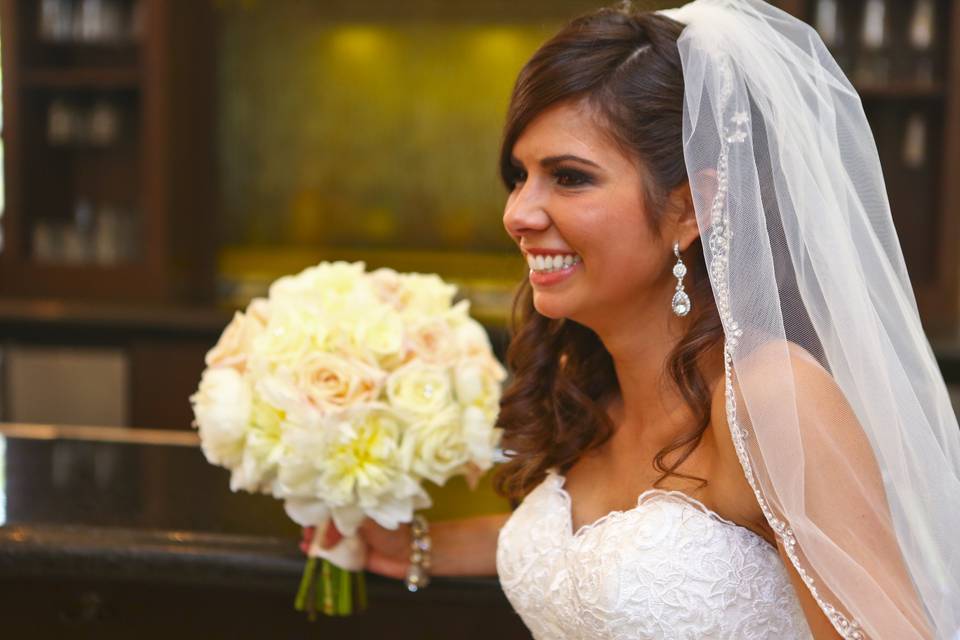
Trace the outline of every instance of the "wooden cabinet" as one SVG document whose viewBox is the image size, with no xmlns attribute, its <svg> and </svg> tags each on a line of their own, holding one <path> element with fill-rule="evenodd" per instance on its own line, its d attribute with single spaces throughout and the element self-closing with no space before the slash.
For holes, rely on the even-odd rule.
<svg viewBox="0 0 960 640">
<path fill-rule="evenodd" d="M 215 257 L 214 10 L 211 2 L 187 0 L 0 0 L 3 84 L 3 132 L 6 196 L 0 256 L 0 294 L 11 296 L 201 302 L 211 300 Z"/>
<path fill-rule="evenodd" d="M 858 89 L 877 144 L 893 217 L 924 325 L 929 334 L 939 336 L 960 336 L 960 0 L 778 0 L 775 4 L 817 27 L 845 72 Z"/>
</svg>

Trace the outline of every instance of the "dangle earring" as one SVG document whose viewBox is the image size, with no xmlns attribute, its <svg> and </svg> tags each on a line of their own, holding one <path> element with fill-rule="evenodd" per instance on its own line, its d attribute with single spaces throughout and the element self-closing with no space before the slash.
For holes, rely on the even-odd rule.
<svg viewBox="0 0 960 640">
<path fill-rule="evenodd" d="M 677 316 L 682 317 L 688 314 L 691 308 L 691 302 L 683 287 L 683 278 L 686 274 L 687 270 L 680 256 L 679 247 L 679 243 L 675 242 L 673 247 L 674 253 L 677 258 L 677 262 L 674 266 L 672 272 L 677 279 L 676 291 L 672 299 L 672 307 L 673 311 Z"/>
</svg>

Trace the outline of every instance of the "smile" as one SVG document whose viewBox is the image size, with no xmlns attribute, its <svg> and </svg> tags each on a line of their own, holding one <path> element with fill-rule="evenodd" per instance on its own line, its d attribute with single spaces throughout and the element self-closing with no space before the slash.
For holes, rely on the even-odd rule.
<svg viewBox="0 0 960 640">
<path fill-rule="evenodd" d="M 546 273 L 560 270 L 580 262 L 580 258 L 577 254 L 535 255 L 527 254 L 527 260 L 528 266 L 532 271 Z"/>
</svg>

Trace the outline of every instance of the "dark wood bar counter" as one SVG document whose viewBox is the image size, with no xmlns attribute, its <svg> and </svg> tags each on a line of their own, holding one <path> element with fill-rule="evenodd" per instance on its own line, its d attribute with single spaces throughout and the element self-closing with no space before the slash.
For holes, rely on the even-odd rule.
<svg viewBox="0 0 960 640">
<path fill-rule="evenodd" d="M 400 582 L 368 574 L 369 610 L 350 618 L 320 618 L 312 624 L 292 608 L 304 561 L 297 545 L 300 529 L 284 515 L 281 503 L 270 497 L 230 493 L 226 471 L 208 465 L 200 451 L 195 433 L 138 429 L 70 427 L 0 424 L 3 467 L 0 488 L 0 636 L 14 638 L 82 637 L 91 638 L 311 638 L 335 633 L 354 638 L 526 638 L 530 637 L 505 598 L 495 577 L 437 578 L 427 590 L 411 595 Z"/>
</svg>

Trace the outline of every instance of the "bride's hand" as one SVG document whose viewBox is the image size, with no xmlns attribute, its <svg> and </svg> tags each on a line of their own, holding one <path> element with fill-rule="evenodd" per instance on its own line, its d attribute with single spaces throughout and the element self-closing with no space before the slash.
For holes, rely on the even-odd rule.
<svg viewBox="0 0 960 640">
<path fill-rule="evenodd" d="M 357 535 L 366 546 L 367 554 L 365 570 L 395 579 L 401 579 L 405 577 L 409 562 L 411 533 L 409 524 L 401 524 L 394 530 L 384 528 L 368 517 L 361 524 L 357 531 Z M 337 544 L 343 537 L 331 520 L 320 546 L 329 548 Z M 314 527 L 303 528 L 303 539 L 300 545 L 305 554 L 316 531 Z"/>
</svg>

